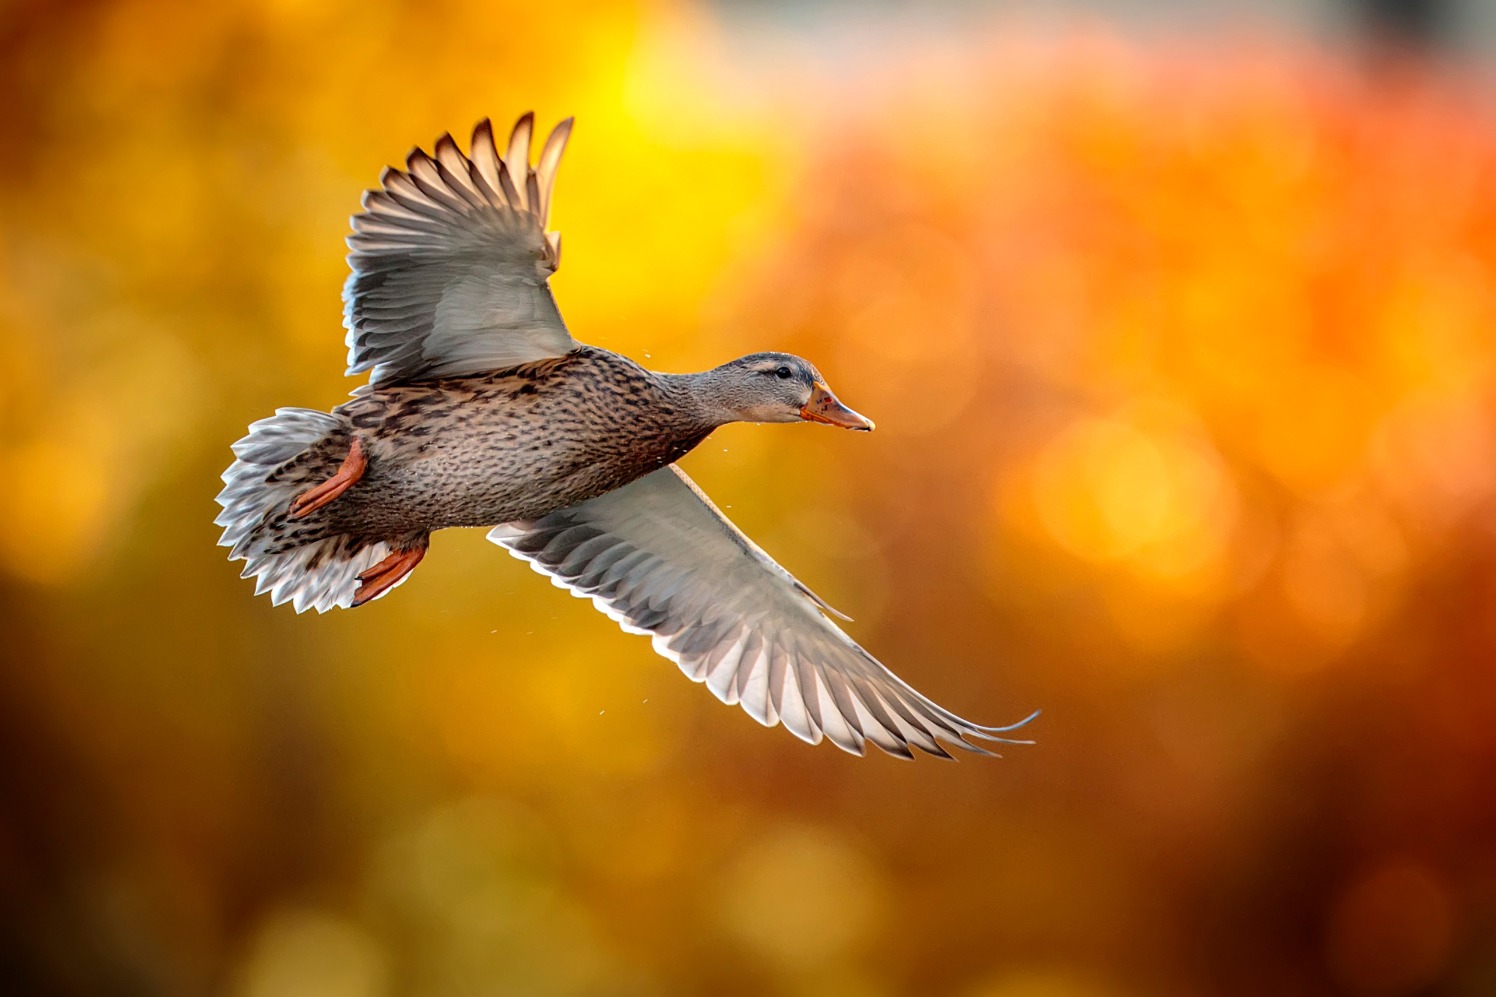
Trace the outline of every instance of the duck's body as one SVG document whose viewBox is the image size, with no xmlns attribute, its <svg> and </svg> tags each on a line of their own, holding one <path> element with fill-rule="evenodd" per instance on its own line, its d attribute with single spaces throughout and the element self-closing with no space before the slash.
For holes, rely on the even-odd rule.
<svg viewBox="0 0 1496 997">
<path fill-rule="evenodd" d="M 389 593 L 419 565 L 435 529 L 492 526 L 489 537 L 576 594 L 586 596 L 627 629 L 653 635 L 655 648 L 726 701 L 814 743 L 825 737 L 859 754 L 866 742 L 907 757 L 911 746 L 943 756 L 939 741 L 981 751 L 966 739 L 1001 741 L 1007 729 L 973 725 L 920 696 L 855 644 L 824 615 L 832 610 L 735 529 L 674 464 L 718 427 L 732 421 L 816 422 L 869 431 L 873 423 L 840 404 L 812 364 L 784 353 L 755 353 L 699 374 L 663 374 L 571 338 L 549 293 L 548 278 L 559 262 L 559 237 L 545 230 L 552 184 L 570 122 L 553 131 L 534 170 L 528 166 L 531 118 L 524 117 L 501 159 L 486 120 L 476 129 L 469 159 L 444 135 L 431 156 L 415 150 L 403 171 L 387 170 L 355 219 L 346 299 L 350 374 L 372 371 L 369 382 L 333 412 L 282 408 L 233 446 L 237 460 L 224 474 L 221 542 L 276 603 L 291 601 L 297 610 L 357 607 Z"/>
<path fill-rule="evenodd" d="M 482 527 L 537 517 L 612 490 L 678 459 L 699 444 L 716 426 L 693 400 L 690 376 L 657 374 L 611 351 L 586 346 L 563 357 L 475 377 L 432 380 L 377 389 L 359 395 L 332 412 L 362 441 L 368 469 L 339 499 L 305 518 L 308 526 L 319 524 L 331 531 L 363 534 L 372 539 L 422 534 L 449 527 Z M 348 443 L 340 434 L 329 440 L 320 466 L 336 468 L 347 455 Z"/>
</svg>

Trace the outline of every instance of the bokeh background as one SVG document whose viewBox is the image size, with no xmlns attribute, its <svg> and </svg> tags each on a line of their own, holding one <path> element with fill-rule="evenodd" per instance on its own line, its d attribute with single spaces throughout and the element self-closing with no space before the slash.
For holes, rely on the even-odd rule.
<svg viewBox="0 0 1496 997">
<path fill-rule="evenodd" d="M 950 994 L 967 997 L 1496 993 L 1496 118 L 1492 108 L 1493 8 L 1483 3 L 749 4 L 106 0 L 10 3 L 0 6 L 0 970 L 5 992 L 139 995 Z M 301 617 L 256 598 L 215 546 L 216 480 L 245 424 L 284 404 L 330 407 L 346 395 L 338 295 L 347 218 L 384 163 L 488 114 L 505 125 L 532 106 L 543 124 L 578 115 L 554 210 L 568 250 L 554 288 L 578 338 L 682 371 L 767 347 L 805 353 L 880 430 L 869 438 L 808 427 L 728 427 L 684 463 L 745 530 L 857 621 L 851 632 L 923 691 L 978 722 L 1007 723 L 1041 706 L 1035 746 L 958 764 L 853 758 L 761 728 L 470 531 L 448 534 L 398 595 L 360 611 Z"/>
</svg>

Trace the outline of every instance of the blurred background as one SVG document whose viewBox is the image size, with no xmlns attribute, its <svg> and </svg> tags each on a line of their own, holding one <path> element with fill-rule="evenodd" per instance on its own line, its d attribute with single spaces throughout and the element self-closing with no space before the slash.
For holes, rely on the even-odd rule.
<svg viewBox="0 0 1496 997">
<path fill-rule="evenodd" d="M 0 974 L 7 992 L 70 995 L 953 994 L 959 997 L 1496 994 L 1496 121 L 1484 59 L 1496 52 L 1496 4 L 1448 2 L 642 3 L 12 1 L 0 5 Z M 576 336 L 668 370 L 701 369 L 759 348 L 803 352 L 880 431 L 868 438 L 807 427 L 728 427 L 684 463 L 748 533 L 857 622 L 850 631 L 917 687 L 974 721 L 1004 724 L 1042 707 L 1032 746 L 958 764 L 853 758 L 758 726 L 470 531 L 444 533 L 410 585 L 362 611 L 303 617 L 256 597 L 214 544 L 217 480 L 246 424 L 282 404 L 329 408 L 347 395 L 339 300 L 347 219 L 384 164 L 488 114 L 502 127 L 533 106 L 543 124 L 578 115 L 554 211 L 568 254 L 553 286 Z"/>
</svg>

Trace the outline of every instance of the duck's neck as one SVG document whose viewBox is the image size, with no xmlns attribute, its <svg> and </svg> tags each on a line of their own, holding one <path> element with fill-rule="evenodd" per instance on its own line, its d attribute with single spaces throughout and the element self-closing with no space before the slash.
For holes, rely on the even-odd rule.
<svg viewBox="0 0 1496 997">
<path fill-rule="evenodd" d="M 702 372 L 682 374 L 654 374 L 666 395 L 676 408 L 690 433 L 704 435 L 725 424 L 740 420 L 737 407 L 733 404 L 732 381 L 719 368 Z"/>
</svg>

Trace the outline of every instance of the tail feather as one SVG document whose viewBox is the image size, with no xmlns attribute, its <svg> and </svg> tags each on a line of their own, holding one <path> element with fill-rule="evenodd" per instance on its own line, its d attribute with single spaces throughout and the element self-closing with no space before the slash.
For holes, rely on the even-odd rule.
<svg viewBox="0 0 1496 997">
<path fill-rule="evenodd" d="M 290 601 L 298 613 L 314 608 L 319 612 L 351 606 L 358 586 L 358 575 L 384 559 L 393 550 L 389 544 L 326 531 L 314 523 L 290 520 L 287 509 L 296 495 L 323 480 L 336 469 L 339 453 L 346 450 L 347 425 L 335 416 L 309 409 L 281 408 L 273 416 L 251 424 L 248 434 L 232 446 L 237 460 L 221 475 L 225 484 L 216 500 L 222 508 L 214 523 L 225 528 L 218 545 L 230 548 L 229 559 L 247 562 L 241 576 L 256 578 L 256 594 L 269 593 L 275 605 Z M 338 445 L 325 448 L 329 457 L 314 446 L 327 439 Z"/>
</svg>

